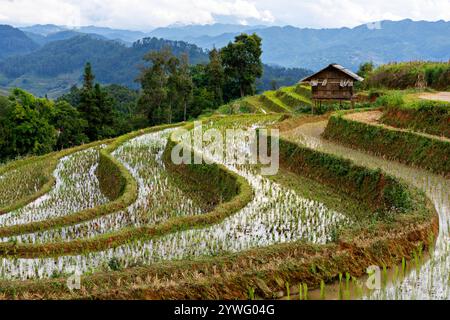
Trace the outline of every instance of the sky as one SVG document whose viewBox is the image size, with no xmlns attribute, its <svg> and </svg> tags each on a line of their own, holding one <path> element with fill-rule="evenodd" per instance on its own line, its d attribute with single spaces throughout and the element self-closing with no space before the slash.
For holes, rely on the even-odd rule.
<svg viewBox="0 0 450 320">
<path fill-rule="evenodd" d="M 0 24 L 9 24 L 17 26 L 23 26 L 35 24 L 52 24 L 72 26 L 80 26 L 91 25 L 146 31 L 159 27 L 175 24 L 210 24 L 220 22 L 245 24 L 280 25 L 291 25 L 299 27 L 324 28 L 344 27 L 354 27 L 365 23 L 383 20 L 399 20 L 407 18 L 418 20 L 436 21 L 441 20 L 450 21 L 450 0 L 287 0 L 143 0 L 0 0 Z"/>
</svg>

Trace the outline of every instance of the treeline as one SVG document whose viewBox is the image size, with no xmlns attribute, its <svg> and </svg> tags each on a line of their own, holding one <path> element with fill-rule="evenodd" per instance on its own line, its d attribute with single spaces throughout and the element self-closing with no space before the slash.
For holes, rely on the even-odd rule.
<svg viewBox="0 0 450 320">
<path fill-rule="evenodd" d="M 430 88 L 438 90 L 446 90 L 450 88 L 450 62 L 433 62 L 415 61 L 413 62 L 394 63 L 383 65 L 373 70 L 364 69 L 371 65 L 369 64 L 365 64 L 361 66 L 360 71 L 362 68 L 365 73 L 366 79 L 363 85 L 367 88 L 407 89 L 410 88 Z"/>
<path fill-rule="evenodd" d="M 70 92 L 53 101 L 46 98 L 38 98 L 20 89 L 14 89 L 9 98 L 1 98 L 0 103 L 0 159 L 4 160 L 26 155 L 47 153 L 56 150 L 120 135 L 133 130 L 162 123 L 171 123 L 195 118 L 204 112 L 211 111 L 231 100 L 255 93 L 256 80 L 261 77 L 263 70 L 261 59 L 261 39 L 256 35 L 241 34 L 232 43 L 220 50 L 212 50 L 209 54 L 209 63 L 190 66 L 188 54 L 182 54 L 179 59 L 168 46 L 156 51 L 152 51 L 144 56 L 148 66 L 142 68 L 139 80 L 142 89 L 137 91 L 118 85 L 102 86 L 95 81 L 95 76 L 90 62 L 85 65 L 82 88 L 73 87 Z"/>
<path fill-rule="evenodd" d="M 214 49 L 209 53 L 209 64 L 200 64 L 190 67 L 187 54 L 179 58 L 174 55 L 169 48 L 151 52 L 144 57 L 150 66 L 142 70 L 139 80 L 141 82 L 142 92 L 138 102 L 138 109 L 145 114 L 150 125 L 176 122 L 195 118 L 203 112 L 216 109 L 221 105 L 237 98 L 255 94 L 256 88 L 256 80 L 261 77 L 263 73 L 261 40 L 256 34 L 250 35 L 243 34 L 236 37 L 234 42 L 229 44 L 220 50 Z"/>
<path fill-rule="evenodd" d="M 14 89 L 8 97 L 0 97 L 0 160 L 3 161 L 26 155 L 38 155 L 106 138 L 113 137 L 146 125 L 146 119 L 141 119 L 136 110 L 136 102 L 138 98 L 138 92 L 118 85 L 103 87 L 94 81 L 91 65 L 88 63 L 85 68 L 83 88 L 72 88 L 71 92 L 56 101 L 52 101 L 46 98 L 39 98 L 21 89 Z"/>
<path fill-rule="evenodd" d="M 97 79 L 101 84 L 110 84 L 114 83 L 137 88 L 136 78 L 139 72 L 139 67 L 143 64 L 142 57 L 150 51 L 158 51 L 165 47 L 171 47 L 174 54 L 179 56 L 183 53 L 187 53 L 192 64 L 207 62 L 207 53 L 197 46 L 183 42 L 152 38 L 143 39 L 137 42 L 131 47 L 127 47 L 119 42 L 99 39 L 91 35 L 81 35 L 62 41 L 52 42 L 37 50 L 27 55 L 11 57 L 0 62 L 0 70 L 7 78 L 14 79 L 27 74 L 32 74 L 43 77 L 55 77 L 62 74 L 68 74 L 81 70 L 88 60 L 95 68 Z"/>
</svg>

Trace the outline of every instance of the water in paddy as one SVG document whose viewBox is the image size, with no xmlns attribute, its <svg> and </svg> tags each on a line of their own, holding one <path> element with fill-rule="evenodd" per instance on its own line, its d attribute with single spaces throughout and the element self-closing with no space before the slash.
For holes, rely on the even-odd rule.
<svg viewBox="0 0 450 320">
<path fill-rule="evenodd" d="M 334 154 L 352 160 L 356 163 L 371 168 L 380 168 L 384 171 L 403 180 L 412 185 L 424 191 L 434 204 L 439 216 L 440 228 L 435 247 L 429 258 L 417 271 L 414 267 L 401 281 L 390 281 L 385 289 L 373 292 L 364 297 L 368 299 L 450 299 L 450 189 L 450 180 L 423 170 L 414 168 L 365 153 L 322 139 L 321 135 L 326 128 L 327 120 L 303 125 L 291 131 L 285 133 L 286 138 L 320 151 Z"/>
</svg>

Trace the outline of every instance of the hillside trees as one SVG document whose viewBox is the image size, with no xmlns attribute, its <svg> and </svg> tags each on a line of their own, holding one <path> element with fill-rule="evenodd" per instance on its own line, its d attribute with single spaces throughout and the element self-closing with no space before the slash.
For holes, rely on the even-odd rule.
<svg viewBox="0 0 450 320">
<path fill-rule="evenodd" d="M 80 112 L 66 101 L 60 101 L 55 104 L 54 111 L 52 118 L 52 122 L 58 133 L 56 148 L 59 149 L 67 148 L 85 143 L 89 141 L 88 136 L 84 133 L 87 126 L 87 122 L 81 116 Z"/>
<path fill-rule="evenodd" d="M 262 51 L 262 40 L 258 35 L 254 34 L 253 35 L 241 34 L 235 38 L 234 43 L 230 43 L 225 47 L 221 49 L 221 57 L 230 92 L 233 99 L 233 86 L 237 86 L 240 96 L 251 95 L 255 93 L 255 87 L 256 79 L 261 77 L 263 74 L 263 67 L 261 59 Z"/>
<path fill-rule="evenodd" d="M 98 83 L 94 84 L 95 77 L 93 74 L 91 64 L 87 63 L 85 67 L 84 76 L 84 82 L 80 94 L 80 102 L 77 110 L 80 112 L 82 117 L 87 122 L 86 133 L 87 137 L 92 141 L 98 140 L 104 138 L 110 137 L 114 135 L 114 130 L 113 125 L 115 116 L 112 107 L 112 103 L 107 95 Z"/>
<path fill-rule="evenodd" d="M 142 89 L 142 94 L 138 103 L 140 107 L 146 115 L 150 124 L 159 124 L 168 121 L 167 112 L 168 83 L 169 79 L 169 61 L 175 58 L 167 47 L 162 50 L 150 52 L 144 58 L 144 60 L 151 63 L 150 67 L 143 69 L 140 78 Z"/>
<path fill-rule="evenodd" d="M 57 133 L 54 127 L 50 123 L 53 115 L 54 109 L 53 103 L 47 99 L 37 98 L 26 92 L 19 89 L 14 89 L 10 97 L 10 102 L 2 112 L 0 120 L 1 135 L 0 146 L 0 158 L 3 159 L 13 158 L 18 156 L 30 154 L 44 154 L 52 151 L 56 144 L 57 138 Z"/>
<path fill-rule="evenodd" d="M 223 88 L 225 81 L 225 75 L 221 56 L 219 51 L 214 48 L 209 54 L 210 61 L 206 68 L 206 72 L 208 83 L 209 90 L 213 93 L 215 105 L 222 105 L 224 101 L 223 96 Z"/>
<path fill-rule="evenodd" d="M 359 69 L 357 72 L 358 75 L 364 78 L 368 78 L 367 77 L 372 71 L 373 73 L 374 67 L 374 63 L 370 61 L 371 62 L 366 62 L 360 65 Z"/>
<path fill-rule="evenodd" d="M 250 35 L 243 34 L 235 38 L 235 42 L 220 50 L 214 49 L 209 53 L 209 63 L 189 66 L 188 56 L 184 54 L 179 58 L 173 54 L 170 48 L 166 47 L 159 51 L 152 51 L 143 58 L 149 65 L 142 70 L 139 80 L 141 84 L 142 90 L 138 105 L 140 110 L 145 113 L 150 125 L 175 122 L 185 120 L 196 117 L 206 110 L 211 110 L 215 109 L 224 103 L 246 95 L 255 93 L 256 79 L 262 76 L 263 68 L 261 60 L 261 40 L 256 34 Z"/>
</svg>

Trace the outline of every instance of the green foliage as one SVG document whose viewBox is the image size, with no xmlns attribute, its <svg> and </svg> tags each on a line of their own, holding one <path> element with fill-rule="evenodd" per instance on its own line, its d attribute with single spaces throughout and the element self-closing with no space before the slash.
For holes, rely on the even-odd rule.
<svg viewBox="0 0 450 320">
<path fill-rule="evenodd" d="M 51 121 L 57 130 L 58 134 L 56 148 L 61 149 L 67 148 L 79 145 L 88 142 L 89 140 L 85 133 L 84 133 L 87 126 L 86 120 L 82 119 L 79 111 L 68 103 L 64 101 L 60 101 L 55 104 L 54 109 L 54 113 Z"/>
<path fill-rule="evenodd" d="M 217 49 L 213 49 L 209 54 L 210 61 L 206 68 L 206 72 L 208 84 L 209 89 L 213 94 L 215 105 L 219 106 L 224 103 L 223 89 L 225 81 L 225 73 L 220 52 Z"/>
<path fill-rule="evenodd" d="M 84 83 L 80 93 L 80 103 L 77 109 L 81 114 L 82 118 L 86 121 L 87 125 L 85 132 L 90 141 L 98 140 L 114 136 L 115 132 L 113 127 L 115 115 L 112 106 L 112 102 L 107 94 L 98 83 L 94 85 L 94 79 L 95 77 L 92 72 L 91 64 L 87 63 L 85 67 L 84 77 Z"/>
<path fill-rule="evenodd" d="M 115 258 L 110 259 L 108 263 L 109 268 L 113 271 L 119 271 L 123 268 L 121 263 L 120 260 L 114 257 Z"/>
<path fill-rule="evenodd" d="M 287 68 L 276 66 L 272 66 L 264 64 L 263 67 L 263 74 L 261 78 L 257 79 L 256 83 L 256 87 L 258 92 L 263 92 L 269 90 L 277 90 L 282 87 L 293 86 L 297 83 L 302 79 L 314 73 L 310 70 L 299 68 Z"/>
<path fill-rule="evenodd" d="M 228 94 L 228 99 L 236 98 L 235 92 L 239 92 L 240 97 L 243 97 L 247 95 L 253 95 L 255 92 L 255 85 L 256 79 L 262 76 L 263 72 L 263 68 L 261 60 L 262 50 L 262 40 L 258 35 L 254 34 L 252 35 L 242 34 L 236 37 L 234 43 L 230 43 L 221 50 L 221 55 L 225 73 L 230 90 Z"/>
<path fill-rule="evenodd" d="M 419 100 L 401 105 L 396 105 L 386 104 L 387 108 L 385 110 L 381 120 L 383 123 L 391 126 L 422 132 L 434 135 L 450 138 L 450 103 L 435 101 Z"/>
<path fill-rule="evenodd" d="M 400 107 L 404 105 L 405 103 L 403 96 L 400 92 L 395 92 L 395 91 L 388 94 L 380 96 L 376 101 L 376 106 L 383 107 Z"/>
<path fill-rule="evenodd" d="M 330 154 L 319 152 L 296 144 L 280 138 L 280 161 L 282 165 L 290 170 L 315 179 L 323 183 L 334 187 L 338 186 L 341 191 L 345 193 L 350 194 L 357 199 L 365 202 L 369 208 L 385 213 L 393 210 L 400 211 L 404 211 L 411 208 L 410 195 L 406 186 L 400 183 L 392 177 L 383 173 L 379 170 L 374 170 L 355 165 L 351 161 Z"/>
<path fill-rule="evenodd" d="M 39 99 L 24 91 L 16 88 L 12 93 L 10 99 L 10 104 L 6 104 L 6 108 L 3 112 L 3 116 L 0 119 L 0 129 L 2 133 L 0 143 L 0 159 L 11 158 L 23 155 L 34 154 L 42 154 L 51 152 L 56 144 L 56 131 L 54 127 L 49 124 L 54 110 L 53 104 L 46 99 Z"/>
<path fill-rule="evenodd" d="M 364 78 L 366 78 L 374 69 L 374 64 L 371 60 L 370 62 L 366 62 L 361 64 L 357 73 L 360 76 Z"/>
<path fill-rule="evenodd" d="M 102 40 L 90 35 L 81 35 L 62 41 L 52 42 L 28 55 L 20 56 L 15 56 L 0 62 L 0 72 L 11 78 L 27 77 L 32 74 L 45 78 L 82 71 L 86 62 L 90 61 L 95 68 L 97 81 L 103 84 L 119 84 L 137 88 L 135 80 L 139 74 L 139 67 L 143 64 L 142 57 L 150 51 L 160 50 L 165 47 L 171 47 L 174 54 L 179 57 L 183 54 L 188 54 L 191 62 L 195 64 L 208 61 L 207 53 L 197 46 L 180 41 L 175 41 L 153 38 L 145 38 L 134 43 L 130 48 L 116 41 Z"/>
<path fill-rule="evenodd" d="M 411 132 L 400 131 L 350 120 L 344 117 L 336 115 L 331 117 L 327 128 L 324 134 L 326 138 L 338 141 L 373 153 L 379 155 L 411 165 L 417 166 L 439 174 L 450 175 L 450 161 L 447 160 L 450 153 L 450 142 L 421 135 Z M 396 190 L 390 190 L 390 194 L 397 194 Z"/>
<path fill-rule="evenodd" d="M 171 123 L 174 118 L 174 109 L 176 114 L 178 106 L 174 105 L 179 102 L 176 91 L 179 80 L 180 82 L 179 74 L 180 70 L 179 66 L 180 62 L 173 54 L 169 48 L 165 48 L 160 51 L 152 51 L 145 56 L 144 60 L 150 63 L 150 66 L 142 71 L 140 78 L 142 89 L 142 94 L 138 102 L 140 109 L 144 111 L 150 124 Z"/>
<path fill-rule="evenodd" d="M 393 89 L 422 88 L 424 86 L 439 90 L 445 90 L 450 88 L 450 62 L 433 62 L 415 61 L 413 62 L 392 63 L 380 66 L 371 73 L 370 73 L 365 82 L 366 87 L 372 87 Z"/>
</svg>

